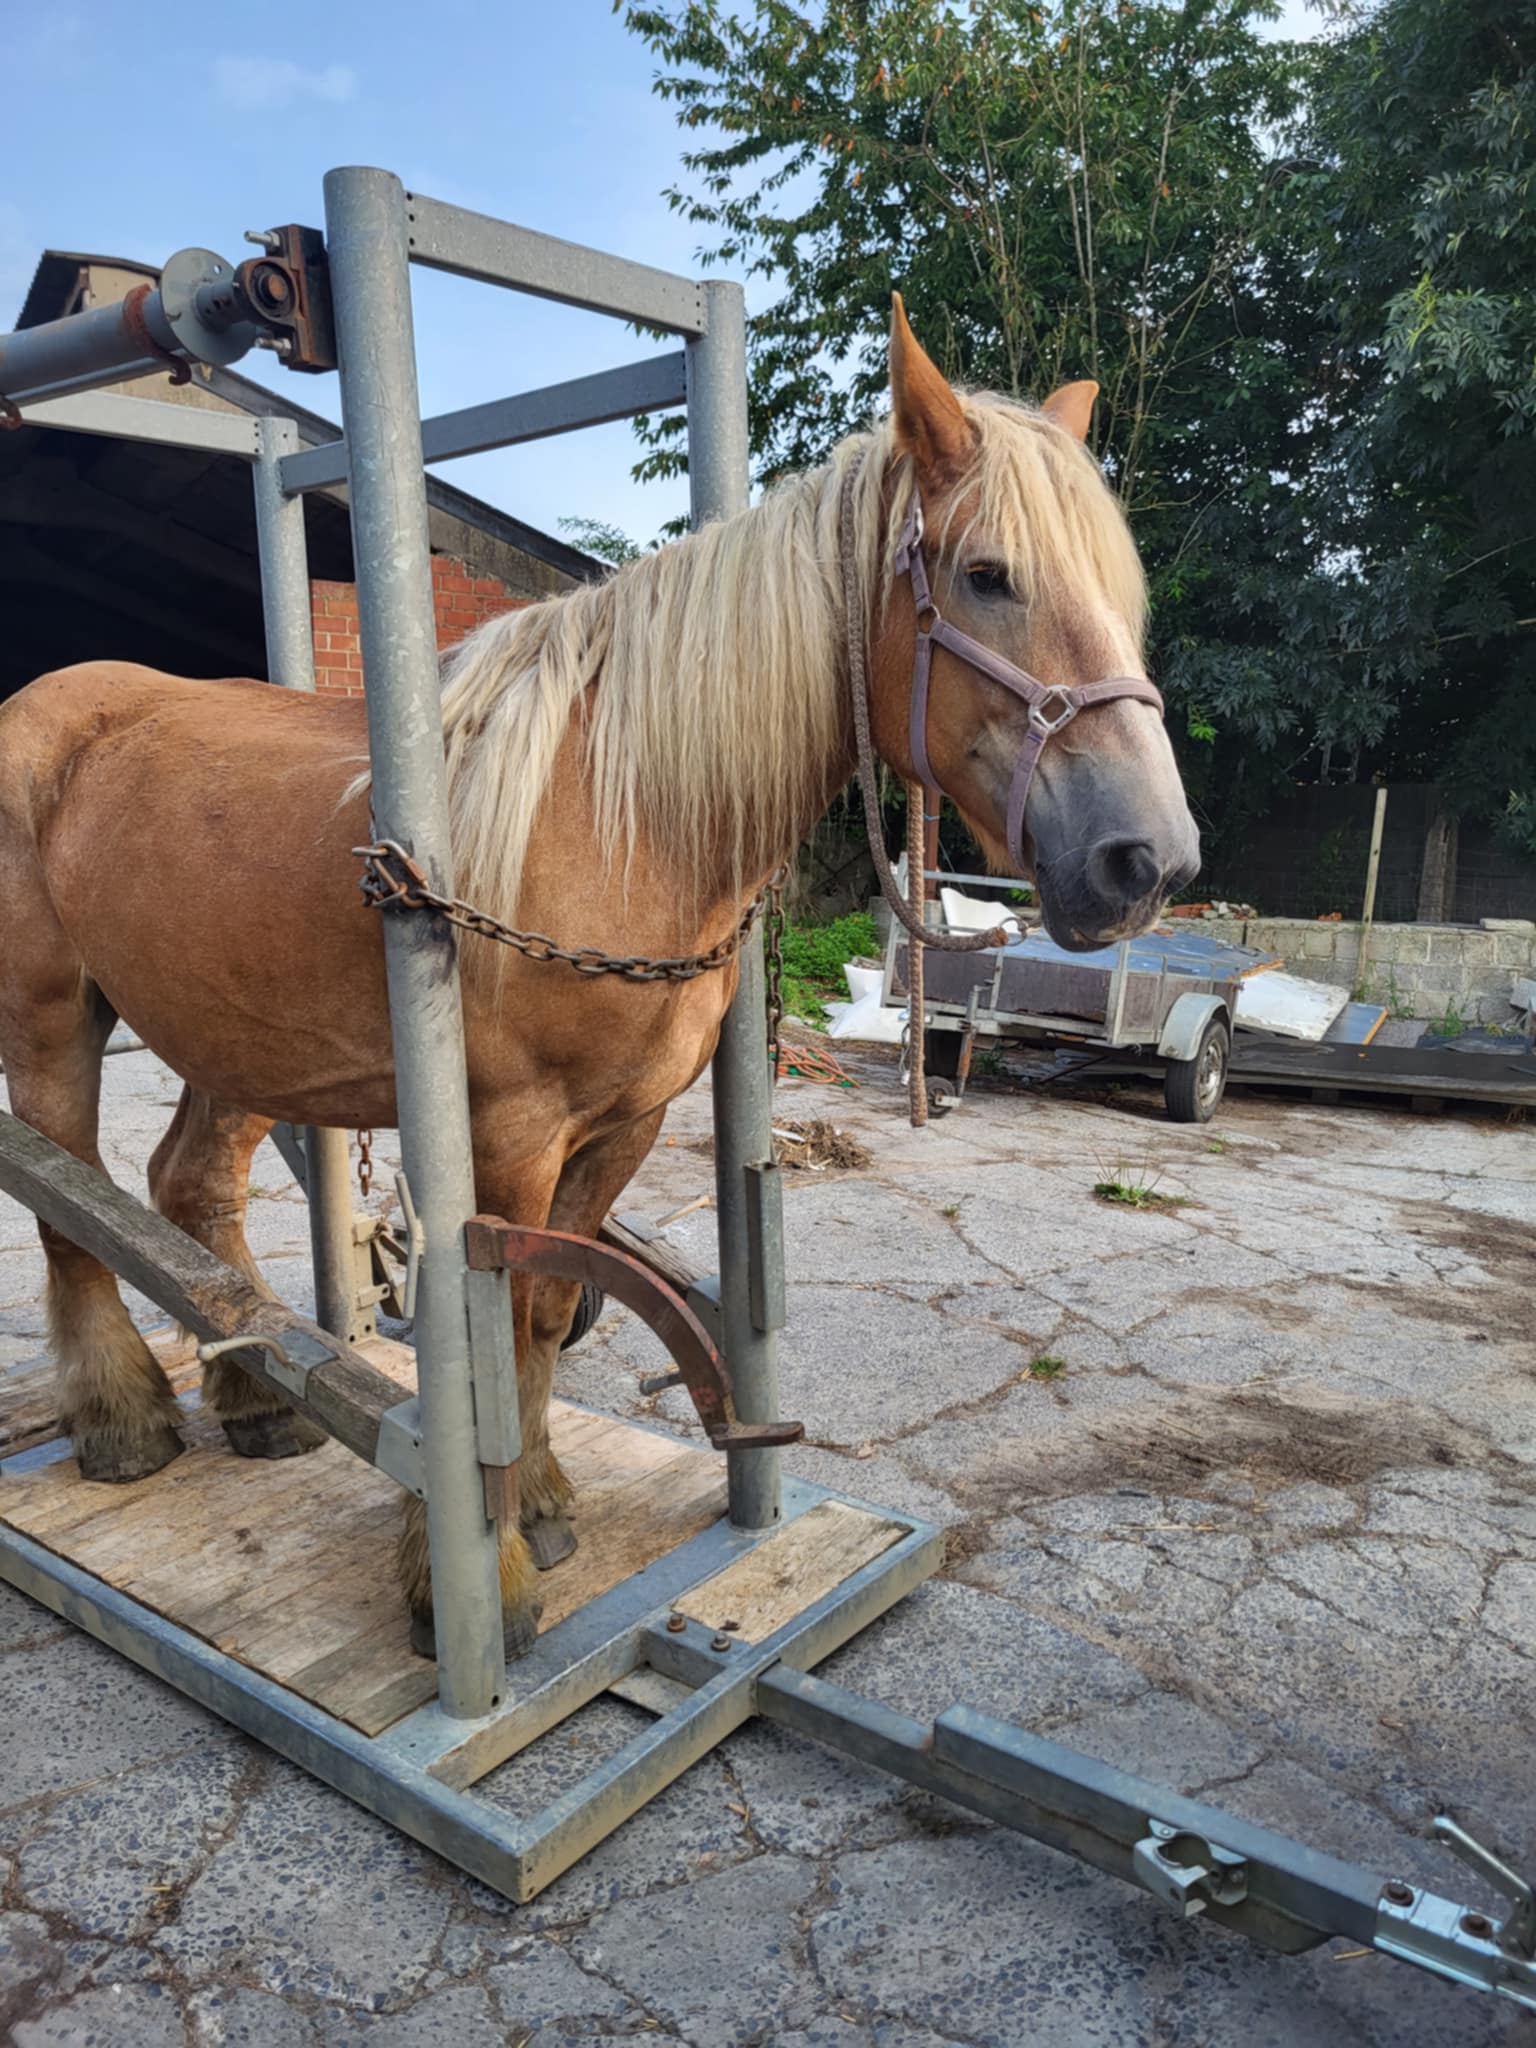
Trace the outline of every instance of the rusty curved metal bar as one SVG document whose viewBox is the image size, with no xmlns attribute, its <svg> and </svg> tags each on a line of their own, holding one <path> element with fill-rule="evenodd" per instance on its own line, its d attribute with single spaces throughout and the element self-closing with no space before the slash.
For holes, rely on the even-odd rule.
<svg viewBox="0 0 1536 2048">
<path fill-rule="evenodd" d="M 473 1270 L 522 1272 L 575 1282 L 590 1282 L 630 1309 L 657 1335 L 676 1365 L 712 1444 L 719 1449 L 773 1448 L 797 1441 L 805 1434 L 801 1423 L 744 1424 L 737 1420 L 728 1366 L 693 1312 L 677 1292 L 632 1256 L 576 1234 L 510 1224 L 498 1217 L 477 1216 L 466 1227 L 467 1262 Z"/>
</svg>

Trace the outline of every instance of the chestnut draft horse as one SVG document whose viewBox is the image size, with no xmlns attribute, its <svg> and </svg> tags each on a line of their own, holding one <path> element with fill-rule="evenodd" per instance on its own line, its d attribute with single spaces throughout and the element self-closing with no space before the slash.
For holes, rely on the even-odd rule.
<svg viewBox="0 0 1536 2048">
<path fill-rule="evenodd" d="M 892 321 L 890 418 L 840 444 L 824 468 L 782 482 L 754 508 L 629 564 L 606 581 L 491 621 L 454 652 L 444 680 L 443 717 L 459 894 L 500 918 L 613 953 L 682 956 L 722 943 L 855 766 L 846 622 L 863 618 L 874 748 L 904 778 L 926 768 L 999 866 L 1030 865 L 1056 938 L 1081 948 L 1144 931 L 1197 864 L 1197 837 L 1141 656 L 1144 582 L 1122 513 L 1083 445 L 1096 386 L 1074 383 L 1037 408 L 953 391 L 913 338 L 898 299 Z M 250 1156 L 273 1120 L 349 1128 L 392 1125 L 396 1115 L 380 917 L 360 901 L 355 848 L 369 838 L 362 709 L 244 681 L 192 681 L 101 660 L 41 677 L 0 709 L 0 1047 L 15 1115 L 96 1166 L 100 1057 L 119 1016 L 188 1086 L 148 1172 L 155 1206 L 220 1257 L 256 1276 L 242 1230 Z M 738 978 L 734 964 L 682 983 L 586 979 L 470 938 L 462 947 L 477 1205 L 515 1222 L 592 1235 L 657 1136 L 667 1106 L 706 1067 Z M 150 1474 L 180 1451 L 174 1395 L 101 1262 L 42 1226 L 62 1412 L 87 1477 L 123 1481 Z M 513 1289 L 524 1451 L 519 1470 L 523 1523 L 500 1531 L 508 1646 L 527 1646 L 537 1617 L 535 1567 L 567 1552 L 569 1487 L 549 1447 L 546 1417 L 554 1360 L 575 1306 L 572 1286 L 518 1281 Z M 308 1446 L 307 1424 L 239 1368 L 221 1360 L 204 1393 L 244 1455 L 281 1455 Z M 421 1504 L 409 1500 L 399 1560 L 416 1636 L 430 1642 L 431 1593 Z M 910 718 L 915 644 L 938 610 L 951 638 L 935 633 L 926 712 Z M 1048 723 L 997 672 L 1011 664 L 1052 686 Z M 1022 820 L 1007 816 L 1019 764 L 1039 756 Z M 1057 731 L 1063 690 L 1081 688 L 1088 708 Z M 916 568 L 899 544 L 922 513 Z"/>
</svg>

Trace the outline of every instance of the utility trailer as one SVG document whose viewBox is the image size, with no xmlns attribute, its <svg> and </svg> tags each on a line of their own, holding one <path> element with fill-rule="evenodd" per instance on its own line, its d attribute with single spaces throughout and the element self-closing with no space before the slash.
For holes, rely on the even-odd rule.
<svg viewBox="0 0 1536 2048">
<path fill-rule="evenodd" d="M 924 963 L 924 1044 L 931 1111 L 942 1113 L 963 1099 L 977 1044 L 1017 1044 L 1080 1050 L 1085 1067 L 1115 1055 L 1134 1056 L 1138 1069 L 1161 1073 L 1168 1117 L 1177 1122 L 1207 1124 L 1216 1113 L 1226 1089 L 1240 982 L 1264 963 L 1243 948 L 1187 945 L 1183 934 L 1159 932 L 1090 952 L 1069 952 L 1039 929 L 1024 929 L 1008 943 L 971 952 L 927 951 Z M 883 1003 L 905 1008 L 910 938 L 894 921 L 886 946 Z"/>
</svg>

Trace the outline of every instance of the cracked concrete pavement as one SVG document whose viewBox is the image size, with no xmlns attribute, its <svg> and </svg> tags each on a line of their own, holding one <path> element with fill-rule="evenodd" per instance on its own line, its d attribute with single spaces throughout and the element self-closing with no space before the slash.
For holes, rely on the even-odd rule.
<svg viewBox="0 0 1536 2048">
<path fill-rule="evenodd" d="M 1536 1343 L 1528 1306 L 1536 1242 L 1536 1162 L 1528 1132 L 1499 1120 L 1233 1097 L 1209 1132 L 1165 1124 L 1150 1091 L 1073 1099 L 981 1095 L 925 1133 L 911 1133 L 889 1075 L 871 1061 L 856 1095 L 789 1084 L 779 1116 L 833 1115 L 872 1151 L 867 1171 L 787 1174 L 792 1323 L 783 1343 L 784 1406 L 809 1429 L 790 1469 L 849 1493 L 923 1513 L 952 1532 L 946 1571 L 823 1667 L 837 1680 L 924 1717 L 963 1699 L 1369 1867 L 1491 1905 L 1427 1836 L 1443 1808 L 1516 1863 L 1536 1864 Z M 230 2043 L 232 2048 L 547 2048 L 617 2038 L 753 2048 L 1162 2048 L 1443 2048 L 1529 2040 L 1518 2012 L 1339 1944 L 1290 1960 L 1169 1917 L 1137 1893 L 769 1727 L 747 1726 L 530 1906 L 514 1908 L 20 1596 L 0 1588 L 0 2038 L 21 2048 Z M 564 1394 L 683 1433 L 693 1427 L 682 1396 L 638 1393 L 657 1349 L 632 1319 L 612 1310 L 560 1368 Z M 509 1804 L 549 1797 L 642 1724 L 641 1709 L 607 1698 L 486 1781 Z M 150 1054 L 108 1060 L 103 1150 L 113 1173 L 136 1189 L 177 1089 Z M 24 1368 L 42 1350 L 41 1265 L 28 1217 L 0 1202 L 0 1371 Z M 710 1189 L 707 1092 L 681 1102 L 625 1204 L 663 1215 Z M 305 1209 L 268 1147 L 254 1170 L 251 1241 L 277 1287 L 307 1303 Z M 1092 1182 L 1152 1179 L 1180 1204 L 1149 1212 L 1105 1207 Z M 708 1262 L 712 1215 L 694 1210 L 669 1235 Z"/>
</svg>

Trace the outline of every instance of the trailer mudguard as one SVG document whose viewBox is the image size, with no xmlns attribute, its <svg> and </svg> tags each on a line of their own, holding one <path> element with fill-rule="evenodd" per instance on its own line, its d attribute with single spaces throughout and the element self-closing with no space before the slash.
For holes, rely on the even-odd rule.
<svg viewBox="0 0 1536 2048">
<path fill-rule="evenodd" d="M 1188 992 L 1178 997 L 1165 1017 L 1157 1049 L 1159 1054 L 1167 1059 L 1188 1060 L 1195 1057 L 1206 1028 L 1213 1018 L 1219 1016 L 1232 1026 L 1227 1003 L 1219 995 Z"/>
</svg>

